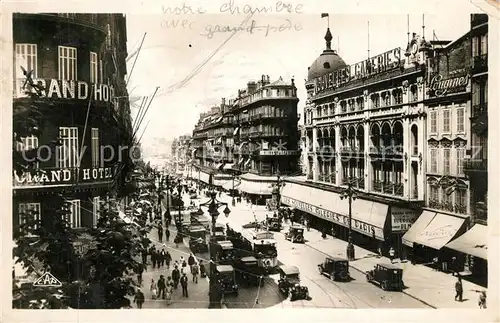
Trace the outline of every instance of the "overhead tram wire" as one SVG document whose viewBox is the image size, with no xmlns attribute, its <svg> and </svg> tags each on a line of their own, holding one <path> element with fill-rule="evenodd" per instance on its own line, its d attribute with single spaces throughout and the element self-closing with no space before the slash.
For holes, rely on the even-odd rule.
<svg viewBox="0 0 500 323">
<path fill-rule="evenodd" d="M 142 106 L 140 115 L 137 116 L 137 121 L 134 128 L 133 129 L 133 136 L 135 139 L 135 135 L 139 128 L 146 113 L 147 108 L 152 101 L 154 97 L 154 94 L 153 95 L 148 105 L 147 99 L 150 97 L 146 97 L 146 101 L 145 101 L 143 106 Z M 156 94 L 156 90 L 159 88 L 157 87 L 154 93 Z"/>
<path fill-rule="evenodd" d="M 145 127 L 144 128 L 142 133 L 139 139 L 138 138 L 138 143 L 139 145 L 145 132 L 148 127 L 148 126 L 150 122 L 150 121 L 149 119 Z"/>
<path fill-rule="evenodd" d="M 135 117 L 133 122 L 132 129 L 135 129 L 137 123 L 139 118 L 142 113 L 143 107 L 148 97 L 146 96 L 144 96 L 139 107 L 139 109 Z"/>
<path fill-rule="evenodd" d="M 145 116 L 149 110 L 149 109 L 154 98 L 157 92 L 160 87 L 158 86 L 157 86 L 149 103 L 146 108 L 146 109 L 143 114 L 141 119 L 140 120 L 138 125 L 137 128 L 133 134 L 133 138 L 135 138 L 138 130 L 140 127 L 143 121 Z"/>
<path fill-rule="evenodd" d="M 126 83 L 126 85 L 127 87 L 130 80 L 130 79 L 139 55 L 143 45 L 143 43 L 145 39 L 147 33 L 145 32 L 143 37 L 139 48 L 135 58 L 134 61 L 133 65 L 131 69 L 130 74 L 129 73 Z"/>
</svg>

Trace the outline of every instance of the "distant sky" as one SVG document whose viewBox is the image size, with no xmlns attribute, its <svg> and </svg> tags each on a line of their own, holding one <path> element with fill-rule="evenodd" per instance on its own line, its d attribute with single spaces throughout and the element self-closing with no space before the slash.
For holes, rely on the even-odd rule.
<svg viewBox="0 0 500 323">
<path fill-rule="evenodd" d="M 222 97 L 233 98 L 239 88 L 244 88 L 248 80 L 258 80 L 261 74 L 269 75 L 272 81 L 282 76 L 286 81 L 295 78 L 300 100 L 298 110 L 302 112 L 305 99 L 304 81 L 307 76 L 307 68 L 321 53 L 325 47 L 324 37 L 327 25 L 327 18 L 320 19 L 321 12 L 330 12 L 330 28 L 334 37 L 333 47 L 349 65 L 367 58 L 369 20 L 370 50 L 372 56 L 397 47 L 405 48 L 407 43 L 407 15 L 399 10 L 398 14 L 336 14 L 336 9 L 317 9 L 317 13 L 311 14 L 315 8 L 304 6 L 303 10 L 308 13 L 290 15 L 286 14 L 255 14 L 253 18 L 257 25 L 279 26 L 289 19 L 294 24 L 300 24 L 301 31 L 270 32 L 266 38 L 263 29 L 252 34 L 242 30 L 232 38 L 191 78 L 178 86 L 198 65 L 209 57 L 227 39 L 230 33 L 218 33 L 207 39 L 206 25 L 238 26 L 246 16 L 225 14 L 179 15 L 127 14 L 128 41 L 129 55 L 137 49 L 145 31 L 147 34 L 143 46 L 132 74 L 129 89 L 132 97 L 152 95 L 156 86 L 160 87 L 159 93 L 154 100 L 144 121 L 143 126 L 149 121 L 149 125 L 143 138 L 143 144 L 147 146 L 150 139 L 161 137 L 169 141 L 172 137 L 191 132 L 200 112 L 207 110 L 211 105 L 219 104 Z M 481 11 L 466 1 L 453 1 L 452 6 L 433 4 L 425 16 L 425 37 L 432 40 L 433 30 L 439 40 L 455 40 L 470 29 L 470 13 Z M 162 23 L 174 19 L 189 19 L 193 29 L 179 27 L 175 28 L 162 27 Z M 410 32 L 422 33 L 422 14 L 410 14 Z M 135 58 L 131 58 L 128 63 L 129 74 Z M 243 2 L 235 1 L 243 7 Z M 245 26 L 251 26 L 249 21 Z"/>
</svg>

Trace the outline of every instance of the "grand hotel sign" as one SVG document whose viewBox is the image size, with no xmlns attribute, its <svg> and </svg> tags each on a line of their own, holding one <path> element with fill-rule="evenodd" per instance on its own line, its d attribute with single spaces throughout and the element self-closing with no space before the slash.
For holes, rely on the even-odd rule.
<svg viewBox="0 0 500 323">
<path fill-rule="evenodd" d="M 371 76 L 400 67 L 402 65 L 401 54 L 402 52 L 400 47 L 394 49 L 355 64 L 350 65 L 344 68 L 342 68 L 315 79 L 315 90 L 316 94 L 331 89 L 335 88 L 355 80 Z"/>
<path fill-rule="evenodd" d="M 93 84 L 82 81 L 51 79 L 33 79 L 33 83 L 38 85 L 41 90 L 39 94 L 43 97 L 62 99 L 89 100 L 90 95 L 93 101 L 108 102 L 112 102 L 115 93 L 113 85 L 101 84 Z M 20 89 L 24 83 L 25 79 L 20 79 L 18 82 L 18 89 L 17 98 L 28 97 L 27 93 L 38 93 L 31 85 L 26 85 L 26 89 Z"/>
<path fill-rule="evenodd" d="M 114 176 L 114 167 L 105 167 L 103 168 L 82 168 L 42 170 L 35 174 L 26 173 L 20 176 L 18 176 L 14 171 L 14 186 L 19 187 L 27 186 L 50 185 L 59 185 L 80 183 L 99 182 L 108 182 L 112 180 Z"/>
</svg>

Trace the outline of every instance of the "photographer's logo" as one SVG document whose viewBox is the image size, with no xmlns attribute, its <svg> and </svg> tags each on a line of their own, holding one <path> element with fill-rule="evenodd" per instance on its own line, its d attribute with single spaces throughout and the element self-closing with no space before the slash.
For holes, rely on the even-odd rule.
<svg viewBox="0 0 500 323">
<path fill-rule="evenodd" d="M 51 274 L 51 273 L 47 272 L 41 276 L 34 282 L 33 286 L 40 287 L 61 287 L 62 283 L 55 277 Z"/>
</svg>

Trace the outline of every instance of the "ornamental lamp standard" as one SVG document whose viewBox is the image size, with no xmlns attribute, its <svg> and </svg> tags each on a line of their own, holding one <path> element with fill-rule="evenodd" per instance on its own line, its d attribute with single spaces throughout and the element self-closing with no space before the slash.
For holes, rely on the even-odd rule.
<svg viewBox="0 0 500 323">
<path fill-rule="evenodd" d="M 347 186 L 342 192 L 340 196 L 341 200 L 348 199 L 349 209 L 349 213 L 348 240 L 348 244 L 346 250 L 347 260 L 355 260 L 355 251 L 354 246 L 352 242 L 352 201 L 356 199 L 357 191 L 354 189 L 352 179 L 350 179 L 347 184 Z"/>
<path fill-rule="evenodd" d="M 201 203 L 197 212 L 198 216 L 203 214 L 202 206 L 208 207 L 208 212 L 211 218 L 212 225 L 209 243 L 210 265 L 209 294 L 209 308 L 220 308 L 220 301 L 221 299 L 217 291 L 217 287 L 215 274 L 216 266 L 215 251 L 213 247 L 215 240 L 216 221 L 220 213 L 218 209 L 223 206 L 225 206 L 223 212 L 227 218 L 231 212 L 228 206 L 228 203 L 220 201 L 216 199 L 217 193 L 213 187 L 213 174 L 209 174 L 209 187 L 210 191 L 208 193 L 209 199 L 206 203 Z"/>
</svg>

